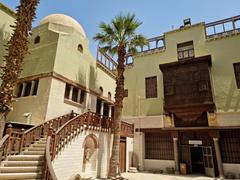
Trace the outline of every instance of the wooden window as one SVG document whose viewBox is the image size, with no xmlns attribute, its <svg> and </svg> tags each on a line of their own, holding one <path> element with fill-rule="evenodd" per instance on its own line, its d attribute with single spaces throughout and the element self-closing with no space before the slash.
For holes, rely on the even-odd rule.
<svg viewBox="0 0 240 180">
<path fill-rule="evenodd" d="M 188 41 L 190 42 L 186 42 L 178 44 L 177 43 L 178 59 L 179 60 L 183 60 L 190 59 L 194 57 L 194 50 L 193 41 Z"/>
<path fill-rule="evenodd" d="M 174 159 L 173 144 L 173 140 L 170 133 L 145 133 L 145 159 L 151 159 L 168 160 L 172 160 Z"/>
<path fill-rule="evenodd" d="M 145 79 L 145 83 L 146 87 L 145 86 L 146 90 L 146 98 L 156 98 L 157 96 L 157 76 L 152 76 L 154 77 L 149 77 Z"/>
<path fill-rule="evenodd" d="M 229 130 L 221 131 L 220 134 L 220 142 L 221 152 L 223 163 L 240 163 L 240 132 L 239 130 L 235 130 L 231 129 L 233 130 Z"/>
<path fill-rule="evenodd" d="M 233 64 L 234 68 L 235 76 L 237 87 L 239 90 L 240 88 L 240 63 L 235 63 Z"/>
<path fill-rule="evenodd" d="M 40 43 L 40 36 L 37 36 L 34 40 L 34 44 L 36 44 Z"/>
</svg>

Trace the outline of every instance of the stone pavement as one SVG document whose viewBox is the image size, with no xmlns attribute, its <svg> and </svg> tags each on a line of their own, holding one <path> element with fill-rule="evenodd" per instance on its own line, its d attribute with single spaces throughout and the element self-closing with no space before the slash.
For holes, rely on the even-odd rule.
<svg viewBox="0 0 240 180">
<path fill-rule="evenodd" d="M 161 174 L 143 173 L 123 173 L 122 176 L 123 177 L 129 180 L 186 180 L 190 179 L 195 180 L 217 180 L 217 178 L 212 178 L 206 177 L 199 175 L 190 175 L 186 176 L 180 175 L 175 175 Z"/>
</svg>

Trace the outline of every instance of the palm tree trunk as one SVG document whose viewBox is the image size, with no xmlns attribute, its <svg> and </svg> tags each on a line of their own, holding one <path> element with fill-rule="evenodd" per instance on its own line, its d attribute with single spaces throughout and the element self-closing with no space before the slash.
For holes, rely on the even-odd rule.
<svg viewBox="0 0 240 180">
<path fill-rule="evenodd" d="M 120 141 L 121 125 L 122 113 L 124 94 L 124 72 L 125 68 L 124 64 L 126 52 L 125 47 L 124 45 L 118 47 L 118 59 L 117 74 L 118 72 L 116 83 L 115 100 L 114 119 L 114 125 L 113 129 L 114 133 L 113 140 L 112 153 L 110 161 L 109 175 L 110 179 L 111 177 L 115 177 L 120 174 L 119 166 L 120 160 L 119 162 L 120 156 L 119 158 L 120 146 Z"/>
<path fill-rule="evenodd" d="M 29 32 L 32 27 L 32 22 L 35 17 L 36 10 L 39 0 L 20 0 L 20 4 L 17 8 L 17 16 L 16 23 L 14 27 L 14 32 L 10 40 L 7 45 L 8 54 L 5 58 L 5 65 L 6 66 L 2 67 L 3 71 L 3 75 L 1 76 L 2 82 L 0 89 L 0 114 L 2 114 L 5 118 L 12 109 L 12 103 L 13 93 L 14 89 L 17 84 L 19 76 L 20 76 L 22 63 L 25 56 L 28 50 L 28 40 Z M 1 124 L 1 129 L 5 126 Z M 0 139 L 2 136 L 0 133 Z M 1 121 L 2 124 L 2 118 Z M 4 122 L 5 124 L 5 119 Z"/>
</svg>

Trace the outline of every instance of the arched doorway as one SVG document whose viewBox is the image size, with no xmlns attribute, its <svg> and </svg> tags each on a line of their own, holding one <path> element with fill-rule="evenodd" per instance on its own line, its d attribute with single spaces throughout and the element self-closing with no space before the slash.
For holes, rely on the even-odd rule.
<svg viewBox="0 0 240 180">
<path fill-rule="evenodd" d="M 84 152 L 83 157 L 83 168 L 82 170 L 85 174 L 85 172 L 89 173 L 90 172 L 97 171 L 97 166 L 98 148 L 98 142 L 97 137 L 93 134 L 89 134 L 85 139 L 83 145 Z"/>
</svg>

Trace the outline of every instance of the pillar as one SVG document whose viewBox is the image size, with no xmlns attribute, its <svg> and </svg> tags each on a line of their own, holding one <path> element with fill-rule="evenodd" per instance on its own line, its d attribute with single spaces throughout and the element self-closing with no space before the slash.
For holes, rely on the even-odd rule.
<svg viewBox="0 0 240 180">
<path fill-rule="evenodd" d="M 219 175 L 220 179 L 224 179 L 224 175 L 222 161 L 220 149 L 219 144 L 219 138 L 213 138 L 214 144 L 216 155 L 217 162 L 219 173 Z"/>
<path fill-rule="evenodd" d="M 112 105 L 109 105 L 109 113 L 108 114 L 110 118 L 112 115 Z"/>
<path fill-rule="evenodd" d="M 101 104 L 100 115 L 103 115 L 104 105 L 104 101 L 101 101 Z"/>
<path fill-rule="evenodd" d="M 70 86 L 69 99 L 72 100 L 73 90 L 73 86 Z"/>
<path fill-rule="evenodd" d="M 178 146 L 178 138 L 174 137 L 173 139 L 174 147 L 174 154 L 175 168 L 175 174 L 179 174 L 179 161 Z"/>
<path fill-rule="evenodd" d="M 34 95 L 33 94 L 34 89 L 36 81 L 35 83 L 35 81 L 31 81 L 31 85 L 30 96 Z"/>
<path fill-rule="evenodd" d="M 78 89 L 77 102 L 80 103 L 81 97 L 81 89 Z"/>
<path fill-rule="evenodd" d="M 23 97 L 25 93 L 26 85 L 25 81 L 23 84 L 22 82 L 23 87 L 22 88 L 21 97 Z"/>
</svg>

